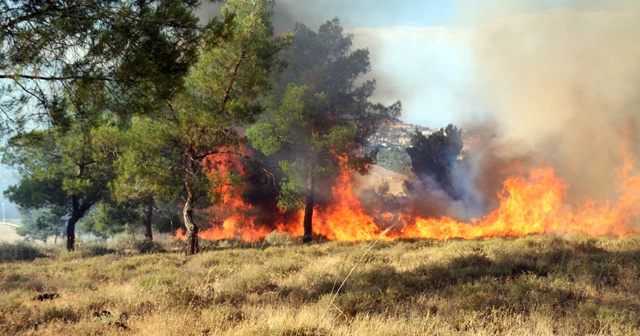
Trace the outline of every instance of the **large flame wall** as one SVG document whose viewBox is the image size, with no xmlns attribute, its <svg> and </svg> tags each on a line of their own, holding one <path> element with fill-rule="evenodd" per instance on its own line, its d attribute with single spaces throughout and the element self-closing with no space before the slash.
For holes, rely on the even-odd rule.
<svg viewBox="0 0 640 336">
<path fill-rule="evenodd" d="M 617 185 L 617 200 L 587 200 L 583 205 L 573 206 L 564 202 L 568 186 L 550 167 L 532 168 L 520 175 L 507 178 L 503 184 L 499 207 L 483 217 L 465 223 L 451 218 L 424 218 L 412 215 L 410 210 L 404 209 L 398 214 L 381 214 L 375 218 L 386 218 L 385 223 L 376 222 L 373 216 L 368 214 L 352 190 L 353 186 L 350 172 L 344 171 L 337 179 L 332 191 L 333 200 L 329 205 L 314 208 L 313 226 L 314 232 L 331 240 L 348 241 L 360 241 L 376 239 L 391 225 L 392 229 L 387 231 L 382 239 L 411 238 L 438 239 L 461 238 L 466 239 L 517 236 L 550 232 L 580 234 L 595 236 L 611 235 L 620 236 L 639 233 L 634 226 L 636 217 L 640 214 L 640 177 L 632 174 L 634 158 L 623 146 L 624 165 L 617 170 L 618 180 L 609 182 Z M 241 238 L 246 241 L 258 241 L 270 233 L 274 227 L 257 225 L 249 214 L 252 207 L 241 199 L 239 192 L 232 192 L 230 183 L 222 179 L 221 190 L 215 191 L 224 195 L 220 209 L 224 208 L 228 216 L 222 222 L 200 232 L 200 238 L 211 239 Z M 302 236 L 302 211 L 286 220 L 275 224 L 276 231 L 287 232 L 294 236 Z M 223 177 L 236 164 L 230 157 L 217 161 L 212 173 Z M 234 167 L 242 171 L 240 166 Z"/>
</svg>

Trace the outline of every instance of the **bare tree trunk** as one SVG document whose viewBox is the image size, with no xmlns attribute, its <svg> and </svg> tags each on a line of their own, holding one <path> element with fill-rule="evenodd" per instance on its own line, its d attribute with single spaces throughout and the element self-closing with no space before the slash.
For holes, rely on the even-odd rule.
<svg viewBox="0 0 640 336">
<path fill-rule="evenodd" d="M 72 195 L 72 213 L 67 223 L 66 233 L 67 237 L 67 242 L 66 247 L 68 251 L 74 251 L 75 239 L 75 226 L 79 219 L 80 219 L 79 212 L 80 207 L 79 203 L 79 199 L 77 195 Z"/>
<path fill-rule="evenodd" d="M 154 199 L 151 195 L 147 200 L 147 204 L 145 206 L 145 215 L 146 215 L 144 228 L 145 232 L 145 237 L 149 240 L 153 240 L 152 231 L 153 210 L 154 204 Z"/>
<path fill-rule="evenodd" d="M 315 204 L 314 197 L 314 189 L 315 179 L 312 175 L 309 179 L 308 184 L 306 197 L 304 219 L 303 224 L 304 232 L 303 239 L 303 243 L 311 242 L 313 233 L 312 228 L 312 221 L 314 202 Z"/>
<path fill-rule="evenodd" d="M 187 230 L 186 234 L 187 244 L 186 255 L 192 255 L 198 253 L 198 237 L 197 235 L 199 230 L 193 220 L 193 207 L 194 199 L 193 194 L 188 185 L 187 186 L 187 194 L 188 192 L 187 200 L 184 206 L 183 213 L 183 218 L 185 226 Z"/>
<path fill-rule="evenodd" d="M 67 226 L 67 242 L 66 247 L 68 251 L 74 251 L 75 237 L 75 224 L 78 220 L 74 220 L 72 216 L 68 221 Z"/>
<path fill-rule="evenodd" d="M 68 251 L 74 251 L 75 239 L 75 228 L 76 224 L 86 213 L 91 207 L 95 203 L 91 202 L 85 202 L 81 204 L 79 196 L 75 194 L 71 196 L 72 200 L 72 213 L 67 223 L 66 236 L 67 234 L 67 247 L 66 245 Z"/>
</svg>

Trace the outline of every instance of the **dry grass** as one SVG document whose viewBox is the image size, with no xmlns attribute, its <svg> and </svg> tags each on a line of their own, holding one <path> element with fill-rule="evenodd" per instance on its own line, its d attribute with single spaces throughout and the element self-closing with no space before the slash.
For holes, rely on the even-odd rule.
<svg viewBox="0 0 640 336">
<path fill-rule="evenodd" d="M 48 250 L 25 253 L 23 261 L 0 262 L 0 334 L 86 335 L 438 335 L 632 335 L 640 328 L 640 237 L 608 238 L 530 236 L 525 238 L 469 241 L 403 241 L 353 244 L 333 242 L 302 246 L 299 242 L 282 237 L 254 246 L 232 242 L 208 243 L 208 251 L 192 257 L 173 252 L 177 247 L 170 242 L 158 245 L 152 249 L 129 242 L 114 246 L 86 245 L 75 253 Z M 40 302 L 38 294 L 59 294 Z M 357 266 L 339 291 L 339 286 L 358 262 Z M 0 245 L 0 253 L 13 247 Z"/>
</svg>

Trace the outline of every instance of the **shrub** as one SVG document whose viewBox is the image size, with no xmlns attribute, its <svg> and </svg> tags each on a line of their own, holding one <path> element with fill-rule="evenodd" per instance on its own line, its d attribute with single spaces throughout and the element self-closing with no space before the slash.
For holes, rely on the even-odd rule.
<svg viewBox="0 0 640 336">
<path fill-rule="evenodd" d="M 105 243 L 101 241 L 97 241 L 93 240 L 94 241 L 89 241 L 85 243 L 79 244 L 76 246 L 76 250 L 80 255 L 83 259 L 84 258 L 107 255 L 108 254 L 112 254 L 116 252 L 116 250 L 109 248 Z"/>
<path fill-rule="evenodd" d="M 80 319 L 78 315 L 71 307 L 60 307 L 53 305 L 51 305 L 44 308 L 43 311 L 42 322 L 45 323 L 56 320 L 67 322 L 76 322 Z"/>
<path fill-rule="evenodd" d="M 121 254 L 141 254 L 162 252 L 166 252 L 165 248 L 159 243 L 155 241 L 150 240 L 146 238 L 141 238 L 128 234 L 118 234 L 108 241 L 108 245 L 112 250 L 116 251 Z"/>
<path fill-rule="evenodd" d="M 292 244 L 293 240 L 289 233 L 285 232 L 279 232 L 275 230 L 270 233 L 264 238 L 264 242 L 271 246 L 288 245 Z"/>
<path fill-rule="evenodd" d="M 36 292 L 44 290 L 44 285 L 40 279 L 16 273 L 10 273 L 4 275 L 4 279 L 0 283 L 0 290 L 7 291 L 17 289 L 21 289 L 27 291 L 34 291 Z"/>
<path fill-rule="evenodd" d="M 43 248 L 38 247 L 33 244 L 24 242 L 20 242 L 12 243 L 2 242 L 0 245 L 0 261 L 4 262 L 27 261 L 31 261 L 37 258 L 47 256 Z"/>
</svg>

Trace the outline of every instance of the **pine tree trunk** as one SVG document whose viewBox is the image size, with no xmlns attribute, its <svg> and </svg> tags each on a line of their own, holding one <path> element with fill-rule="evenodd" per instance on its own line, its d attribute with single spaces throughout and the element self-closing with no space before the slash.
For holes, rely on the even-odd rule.
<svg viewBox="0 0 640 336">
<path fill-rule="evenodd" d="M 183 218 L 186 229 L 186 238 L 187 242 L 186 255 L 192 255 L 198 253 L 198 237 L 197 235 L 199 230 L 193 220 L 193 206 L 194 198 L 191 191 L 187 186 L 187 190 L 188 196 L 183 211 Z"/>
<path fill-rule="evenodd" d="M 74 251 L 75 239 L 75 227 L 80 218 L 76 215 L 72 215 L 69 219 L 67 223 L 67 245 L 66 247 L 68 251 Z"/>
<path fill-rule="evenodd" d="M 153 210 L 154 204 L 154 198 L 150 196 L 148 199 L 147 203 L 145 206 L 145 214 L 146 214 L 144 230 L 145 230 L 145 237 L 149 240 L 153 240 L 152 231 Z"/>
<path fill-rule="evenodd" d="M 68 251 L 74 251 L 75 239 L 75 228 L 76 224 L 86 213 L 90 209 L 94 202 L 85 202 L 81 204 L 79 195 L 71 195 L 72 205 L 72 212 L 70 217 L 67 223 L 67 228 L 66 232 L 67 238 L 67 247 L 66 245 Z"/>
<path fill-rule="evenodd" d="M 312 228 L 312 222 L 314 203 L 314 189 L 315 179 L 312 175 L 309 179 L 308 184 L 306 196 L 305 209 L 303 225 L 304 231 L 303 239 L 303 243 L 311 242 L 313 233 Z"/>
<path fill-rule="evenodd" d="M 72 213 L 67 223 L 66 233 L 67 237 L 67 242 L 66 247 L 68 251 L 74 251 L 75 239 L 75 226 L 81 217 L 80 212 L 80 208 L 79 199 L 77 195 L 72 195 Z"/>
</svg>

